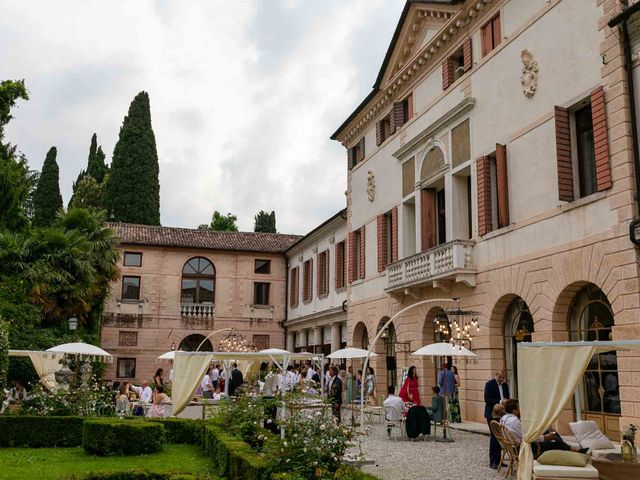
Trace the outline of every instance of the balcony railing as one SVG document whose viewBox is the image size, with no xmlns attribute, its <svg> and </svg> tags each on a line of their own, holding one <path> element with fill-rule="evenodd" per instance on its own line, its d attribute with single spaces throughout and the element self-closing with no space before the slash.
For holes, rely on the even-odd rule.
<svg viewBox="0 0 640 480">
<path fill-rule="evenodd" d="M 419 285 L 439 280 L 448 280 L 461 281 L 475 287 L 475 271 L 473 264 L 472 257 L 474 242 L 466 240 L 455 240 L 403 259 L 387 267 L 388 290 L 392 290 Z"/>
<path fill-rule="evenodd" d="M 208 303 L 181 303 L 180 307 L 181 315 L 184 317 L 213 317 L 215 313 L 215 305 Z"/>
</svg>

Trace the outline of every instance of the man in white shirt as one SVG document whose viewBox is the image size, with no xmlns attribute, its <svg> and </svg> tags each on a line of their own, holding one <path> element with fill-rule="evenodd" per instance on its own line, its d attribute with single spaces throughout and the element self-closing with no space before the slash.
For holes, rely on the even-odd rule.
<svg viewBox="0 0 640 480">
<path fill-rule="evenodd" d="M 306 380 L 310 381 L 311 380 L 313 379 L 313 376 L 316 372 L 312 365 L 309 365 L 307 369 L 306 376 Z"/>
<path fill-rule="evenodd" d="M 211 374 L 211 381 L 214 391 L 218 386 L 219 376 L 220 372 L 219 365 L 216 364 Z"/>
<path fill-rule="evenodd" d="M 401 421 L 404 413 L 408 411 L 408 409 L 405 404 L 403 400 L 399 397 L 395 395 L 395 387 L 392 385 L 388 385 L 388 396 L 383 402 L 383 406 L 385 413 L 387 419 L 393 421 Z"/>
<path fill-rule="evenodd" d="M 132 385 L 131 387 L 135 391 L 138 396 L 141 403 L 151 403 L 152 399 L 153 393 L 152 389 L 148 386 L 148 381 L 143 381 L 140 387 Z"/>
<path fill-rule="evenodd" d="M 531 443 L 535 458 L 544 452 L 551 450 L 569 450 L 581 453 L 586 453 L 588 448 L 581 449 L 573 448 L 565 442 L 557 432 L 551 431 L 540 436 L 536 441 Z M 507 399 L 504 404 L 506 414 L 500 420 L 500 424 L 507 428 L 517 442 L 522 442 L 522 426 L 520 418 L 519 403 L 517 399 Z"/>
</svg>

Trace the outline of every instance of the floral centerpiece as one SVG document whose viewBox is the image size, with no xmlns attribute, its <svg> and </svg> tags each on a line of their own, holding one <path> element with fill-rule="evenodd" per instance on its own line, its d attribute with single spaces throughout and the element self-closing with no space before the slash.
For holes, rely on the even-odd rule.
<svg viewBox="0 0 640 480">
<path fill-rule="evenodd" d="M 636 424 L 630 424 L 622 435 L 621 450 L 622 459 L 625 461 L 637 461 L 637 449 L 635 445 L 635 435 L 638 428 Z"/>
</svg>

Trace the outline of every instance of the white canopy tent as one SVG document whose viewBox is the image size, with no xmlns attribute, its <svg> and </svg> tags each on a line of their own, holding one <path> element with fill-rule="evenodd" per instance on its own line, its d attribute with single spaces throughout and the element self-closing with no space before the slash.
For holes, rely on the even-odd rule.
<svg viewBox="0 0 640 480">
<path fill-rule="evenodd" d="M 242 361 L 272 361 L 277 364 L 280 369 L 284 371 L 292 360 L 309 361 L 323 361 L 324 356 L 310 353 L 294 353 L 277 349 L 270 349 L 260 352 L 175 352 L 174 361 L 174 375 L 172 390 L 173 416 L 179 414 L 188 404 L 206 372 L 209 365 L 215 360 L 222 361 L 225 372 L 225 390 L 228 391 L 229 377 L 228 370 L 233 362 Z"/>
<path fill-rule="evenodd" d="M 337 350 L 328 355 L 327 358 L 334 359 L 360 359 L 368 357 L 376 357 L 379 355 L 371 351 L 370 353 L 368 350 L 352 347 L 349 347 Z"/>
<path fill-rule="evenodd" d="M 172 350 L 167 352 L 166 352 L 156 358 L 156 361 L 166 360 L 169 361 L 173 361 L 175 356 L 175 352 L 182 352 L 182 350 L 178 350 L 176 351 Z"/>
<path fill-rule="evenodd" d="M 523 439 L 519 455 L 518 480 L 532 480 L 533 456 L 531 445 L 558 417 L 576 389 L 590 361 L 594 354 L 609 351 L 640 350 L 640 341 L 635 340 L 628 341 L 552 342 L 518 343 L 518 393 L 521 416 Z"/>
<path fill-rule="evenodd" d="M 58 353 L 77 356 L 83 359 L 87 359 L 92 361 L 97 360 L 108 362 L 112 360 L 112 355 L 100 348 L 94 345 L 81 342 L 74 342 L 59 345 L 45 350 L 48 352 Z"/>
</svg>

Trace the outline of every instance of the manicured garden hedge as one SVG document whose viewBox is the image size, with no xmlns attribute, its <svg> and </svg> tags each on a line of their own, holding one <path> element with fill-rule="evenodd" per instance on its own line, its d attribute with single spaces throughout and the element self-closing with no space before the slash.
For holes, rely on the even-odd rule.
<svg viewBox="0 0 640 480">
<path fill-rule="evenodd" d="M 97 419 L 84 421 L 82 445 L 85 451 L 92 454 L 104 456 L 123 455 L 137 455 L 161 451 L 165 442 L 164 426 L 160 423 L 141 420 L 124 421 L 120 419 Z"/>
<path fill-rule="evenodd" d="M 183 444 L 202 445 L 203 440 L 205 422 L 200 420 L 177 418 L 150 418 L 144 420 L 147 421 L 161 423 L 164 427 L 166 438 L 166 443 L 171 444 Z"/>
<path fill-rule="evenodd" d="M 90 473 L 82 476 L 74 476 L 68 477 L 68 480 L 198 480 L 199 477 L 190 474 L 172 473 L 149 472 L 138 470 L 129 470 L 131 471 L 117 472 Z"/>
<path fill-rule="evenodd" d="M 30 416 L 18 416 L 9 415 L 0 417 L 0 447 L 29 447 L 33 448 L 52 447 L 76 447 L 82 445 L 82 437 L 84 418 L 80 417 Z"/>
</svg>

